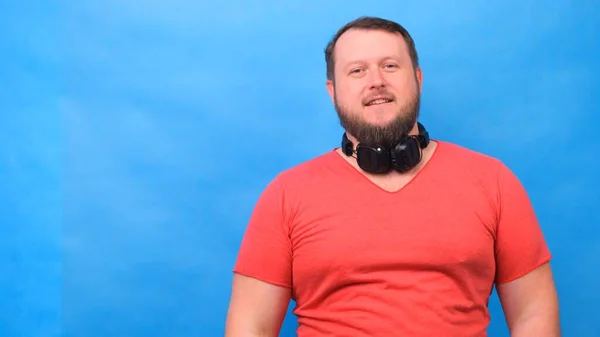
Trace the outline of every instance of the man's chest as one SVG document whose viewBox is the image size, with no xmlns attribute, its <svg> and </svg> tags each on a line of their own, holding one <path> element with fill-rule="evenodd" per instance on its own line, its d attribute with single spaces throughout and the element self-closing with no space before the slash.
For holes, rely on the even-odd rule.
<svg viewBox="0 0 600 337">
<path fill-rule="evenodd" d="M 494 239 L 492 231 L 494 215 L 487 202 L 475 202 L 456 196 L 434 194 L 426 198 L 416 198 L 410 202 L 404 199 L 382 201 L 374 198 L 365 198 L 359 201 L 341 196 L 328 207 L 315 207 L 316 212 L 306 212 L 299 217 L 292 230 L 294 282 L 302 293 L 302 285 L 312 287 L 316 284 L 327 284 L 336 279 L 340 286 L 370 276 L 378 282 L 418 282 L 421 277 L 426 278 L 434 274 L 469 274 L 476 278 L 492 279 L 494 271 Z"/>
</svg>

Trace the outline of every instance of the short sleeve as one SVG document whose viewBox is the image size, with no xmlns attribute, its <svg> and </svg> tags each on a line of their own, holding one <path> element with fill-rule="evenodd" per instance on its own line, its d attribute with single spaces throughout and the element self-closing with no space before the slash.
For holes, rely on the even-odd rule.
<svg viewBox="0 0 600 337">
<path fill-rule="evenodd" d="M 501 163 L 498 174 L 498 193 L 499 211 L 496 235 L 496 246 L 495 250 L 497 267 L 496 274 L 496 283 L 505 283 L 523 276 L 551 259 L 551 255 L 529 197 L 524 187 L 510 169 L 505 165 Z"/>
<path fill-rule="evenodd" d="M 269 183 L 256 202 L 245 231 L 240 247 L 233 272 L 256 278 L 272 284 L 287 287 L 292 287 L 292 248 L 289 232 L 289 226 L 285 218 L 283 189 L 279 180 L 276 179 Z"/>
</svg>

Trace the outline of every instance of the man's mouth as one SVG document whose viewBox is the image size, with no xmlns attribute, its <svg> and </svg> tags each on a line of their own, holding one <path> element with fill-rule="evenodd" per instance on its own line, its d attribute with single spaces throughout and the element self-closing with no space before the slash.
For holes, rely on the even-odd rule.
<svg viewBox="0 0 600 337">
<path fill-rule="evenodd" d="M 383 98 L 379 98 L 367 102 L 366 105 L 366 106 L 370 106 L 383 104 L 392 102 L 392 100 L 391 99 Z"/>
</svg>

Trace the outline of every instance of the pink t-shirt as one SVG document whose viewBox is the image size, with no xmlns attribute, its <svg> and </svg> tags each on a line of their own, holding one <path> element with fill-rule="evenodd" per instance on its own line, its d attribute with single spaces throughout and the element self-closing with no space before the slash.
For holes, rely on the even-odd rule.
<svg viewBox="0 0 600 337">
<path fill-rule="evenodd" d="M 410 183 L 397 192 L 387 192 L 367 179 L 334 150 L 280 173 L 266 188 L 256 204 L 241 245 L 234 272 L 292 289 L 293 298 L 297 304 L 293 312 L 298 318 L 298 336 L 485 336 L 490 319 L 487 304 L 494 284 L 514 280 L 550 260 L 551 256 L 526 191 L 508 168 L 498 160 L 451 143 L 438 141 L 438 146 L 431 159 Z"/>
</svg>

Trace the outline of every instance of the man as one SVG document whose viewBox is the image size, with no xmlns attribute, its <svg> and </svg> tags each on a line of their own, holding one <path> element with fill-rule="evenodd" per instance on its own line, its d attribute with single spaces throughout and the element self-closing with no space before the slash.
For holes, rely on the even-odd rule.
<svg viewBox="0 0 600 337">
<path fill-rule="evenodd" d="M 298 303 L 293 312 L 298 318 L 297 336 L 485 336 L 490 319 L 487 303 L 495 284 L 512 336 L 559 336 L 558 303 L 549 263 L 551 256 L 525 190 L 509 169 L 498 160 L 445 141 L 430 139 L 424 125 L 417 122 L 423 77 L 414 43 L 408 32 L 399 24 L 379 18 L 362 17 L 341 28 L 326 48 L 327 88 L 345 131 L 340 147 L 279 174 L 264 190 L 254 209 L 239 251 L 226 326 L 226 337 L 278 336 L 290 299 Z"/>
</svg>

